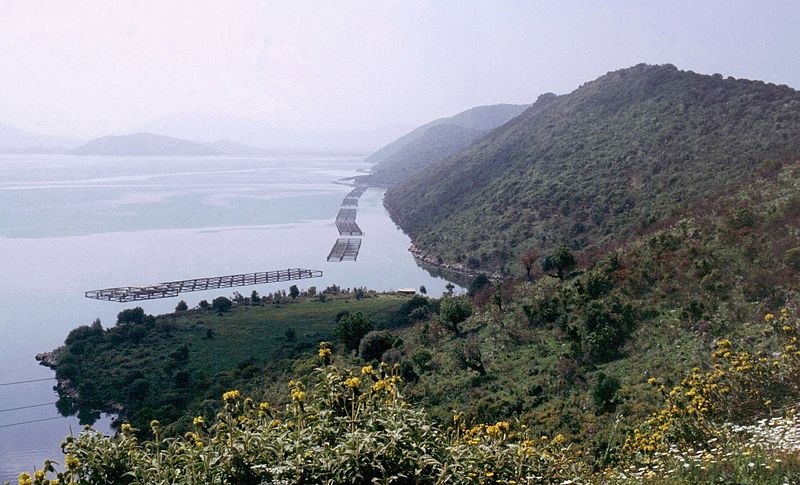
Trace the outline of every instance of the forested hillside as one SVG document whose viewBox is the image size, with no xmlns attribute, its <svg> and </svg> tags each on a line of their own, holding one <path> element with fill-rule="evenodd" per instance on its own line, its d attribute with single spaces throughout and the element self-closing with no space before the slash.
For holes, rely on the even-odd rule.
<svg viewBox="0 0 800 485">
<path fill-rule="evenodd" d="M 361 178 L 363 183 L 391 186 L 400 183 L 413 174 L 467 147 L 476 139 L 518 115 L 528 107 L 527 105 L 500 104 L 473 108 L 448 118 L 437 119 L 416 129 L 370 155 L 366 160 L 375 164 L 370 175 Z"/>
<path fill-rule="evenodd" d="M 642 233 L 658 223 L 672 218 L 704 199 L 719 194 L 752 176 L 767 159 L 787 160 L 800 151 L 800 93 L 789 87 L 678 70 L 673 66 L 639 65 L 607 74 L 564 96 L 543 95 L 525 112 L 457 154 L 421 172 L 386 193 L 385 202 L 396 221 L 425 253 L 475 268 L 511 271 L 518 255 L 531 249 L 547 251 L 564 242 L 574 250 L 597 248 Z"/>
</svg>

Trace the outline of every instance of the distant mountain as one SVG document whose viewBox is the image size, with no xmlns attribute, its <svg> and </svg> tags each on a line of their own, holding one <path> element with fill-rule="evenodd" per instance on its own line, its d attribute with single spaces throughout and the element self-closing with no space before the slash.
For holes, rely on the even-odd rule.
<svg viewBox="0 0 800 485">
<path fill-rule="evenodd" d="M 74 139 L 63 137 L 42 134 L 26 131 L 9 124 L 0 123 L 0 153 L 56 153 L 64 151 L 81 143 Z"/>
<path fill-rule="evenodd" d="M 221 150 L 189 141 L 165 136 L 146 133 L 137 133 L 128 135 L 116 136 L 107 136 L 96 139 L 69 152 L 70 154 L 81 155 L 139 156 L 189 156 L 222 155 Z"/>
<path fill-rule="evenodd" d="M 367 161 L 375 163 L 370 175 L 361 178 L 363 182 L 389 186 L 398 184 L 413 174 L 447 157 L 456 153 L 493 129 L 507 122 L 525 110 L 529 105 L 519 105 L 501 104 L 473 108 L 448 118 L 437 119 L 416 129 L 377 151 L 368 157 Z"/>
<path fill-rule="evenodd" d="M 440 118 L 421 126 L 406 134 L 371 154 L 366 161 L 376 164 L 388 159 L 399 152 L 404 147 L 413 141 L 422 137 L 431 127 L 439 125 L 451 125 L 476 130 L 491 130 L 509 121 L 529 107 L 528 105 L 499 104 L 475 107 L 450 117 Z"/>
<path fill-rule="evenodd" d="M 214 142 L 203 144 L 217 150 L 223 154 L 238 157 L 263 157 L 271 155 L 269 151 L 268 151 L 228 140 L 219 140 Z"/>
<path fill-rule="evenodd" d="M 367 154 L 403 133 L 408 128 L 395 125 L 377 127 L 362 131 L 312 132 L 280 128 L 264 121 L 241 117 L 198 113 L 198 114 L 177 115 L 156 120 L 140 127 L 139 130 L 194 141 L 198 143 L 211 144 L 216 140 L 227 140 L 257 148 L 271 154 Z"/>
<path fill-rule="evenodd" d="M 403 184 L 386 192 L 385 203 L 396 222 L 410 234 L 419 250 L 447 262 L 466 264 L 472 268 L 509 270 L 516 265 L 516 256 L 529 248 L 544 253 L 564 242 L 576 250 L 599 248 L 637 234 L 753 176 L 767 159 L 785 160 L 800 155 L 800 92 L 788 87 L 754 81 L 697 74 L 670 66 L 639 65 L 606 74 L 566 95 L 544 95 L 519 116 L 476 141 L 466 149 L 414 175 Z"/>
</svg>

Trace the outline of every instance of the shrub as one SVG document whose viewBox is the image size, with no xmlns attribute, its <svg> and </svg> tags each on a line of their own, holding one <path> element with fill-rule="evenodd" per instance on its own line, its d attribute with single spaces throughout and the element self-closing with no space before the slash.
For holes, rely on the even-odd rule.
<svg viewBox="0 0 800 485">
<path fill-rule="evenodd" d="M 337 337 L 343 344 L 347 351 L 358 349 L 361 339 L 374 328 L 373 322 L 366 316 L 359 312 L 355 313 L 346 313 L 337 319 L 336 330 Z"/>
<path fill-rule="evenodd" d="M 184 312 L 188 310 L 188 306 L 186 302 L 184 300 L 180 300 L 182 301 L 179 301 L 175 308 L 176 313 L 177 312 Z"/>
<path fill-rule="evenodd" d="M 461 332 L 459 324 L 465 321 L 471 314 L 471 309 L 468 300 L 464 297 L 443 297 L 440 304 L 440 311 L 439 315 L 442 323 L 452 330 L 456 335 L 460 335 Z"/>
<path fill-rule="evenodd" d="M 800 247 L 796 247 L 786 251 L 784 255 L 784 263 L 790 268 L 796 271 L 800 271 Z"/>
<path fill-rule="evenodd" d="M 90 428 L 63 442 L 64 464 L 55 477 L 56 463 L 48 462 L 43 469 L 42 479 L 53 478 L 57 484 L 78 483 L 229 483 L 246 484 L 269 483 L 387 483 L 403 484 L 426 483 L 461 484 L 502 483 L 530 483 L 529 477 L 536 476 L 536 483 L 562 483 L 566 478 L 589 474 L 590 470 L 575 458 L 575 454 L 560 435 L 550 438 L 505 421 L 468 427 L 459 414 L 454 417 L 451 426 L 442 426 L 402 397 L 400 367 L 382 364 L 379 368 L 365 367 L 359 372 L 347 372 L 328 365 L 318 368 L 315 388 L 309 389 L 300 382 L 289 382 L 290 402 L 282 409 L 254 401 L 233 390 L 223 394 L 223 406 L 214 421 L 198 417 L 193 420 L 194 430 L 179 437 L 165 438 L 159 421 L 151 421 L 153 440 L 140 442 L 131 426 L 123 423 L 117 436 L 107 437 Z"/>
<path fill-rule="evenodd" d="M 393 335 L 388 332 L 382 331 L 369 331 L 361 340 L 359 344 L 359 349 L 358 353 L 361 358 L 368 361 L 379 359 L 382 354 L 393 347 L 395 339 Z"/>
<path fill-rule="evenodd" d="M 231 300 L 223 296 L 221 296 L 212 300 L 211 307 L 213 311 L 222 312 L 229 310 L 232 306 Z"/>
</svg>

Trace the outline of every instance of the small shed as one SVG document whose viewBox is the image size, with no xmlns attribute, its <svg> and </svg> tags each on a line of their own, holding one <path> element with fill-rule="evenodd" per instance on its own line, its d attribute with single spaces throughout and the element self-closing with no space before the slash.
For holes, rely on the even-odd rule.
<svg viewBox="0 0 800 485">
<path fill-rule="evenodd" d="M 410 295 L 412 296 L 416 294 L 416 290 L 413 288 L 401 288 L 397 290 L 397 294 L 402 295 Z"/>
</svg>

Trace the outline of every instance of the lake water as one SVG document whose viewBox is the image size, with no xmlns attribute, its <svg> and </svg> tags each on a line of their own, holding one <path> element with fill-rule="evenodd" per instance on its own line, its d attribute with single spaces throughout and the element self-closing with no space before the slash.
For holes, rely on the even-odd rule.
<svg viewBox="0 0 800 485">
<path fill-rule="evenodd" d="M 324 277 L 297 282 L 301 289 L 311 286 L 322 288 L 334 283 L 344 287 L 364 286 L 380 290 L 425 286 L 431 295 L 441 295 L 447 282 L 419 268 L 407 250 L 410 241 L 389 218 L 382 205 L 383 191 L 370 188 L 360 199 L 357 220 L 365 234 L 357 262 L 327 263 L 326 257 L 338 235 L 334 221 L 344 195 L 352 188 L 335 182 L 370 167 L 362 159 L 326 157 L 241 158 L 210 157 L 131 158 L 0 155 L 0 482 L 16 479 L 18 472 L 40 466 L 46 456 L 61 461 L 59 444 L 65 435 L 82 429 L 76 418 L 60 418 L 53 404 L 10 411 L 8 409 L 54 402 L 53 380 L 6 386 L 10 382 L 53 377 L 53 373 L 33 360 L 36 353 L 57 348 L 71 329 L 100 318 L 105 327 L 114 324 L 118 311 L 137 305 L 87 300 L 82 292 L 97 288 L 151 284 L 164 281 L 299 267 L 324 270 Z M 236 288 L 184 294 L 177 298 L 138 302 L 149 314 L 170 312 L 181 298 L 193 307 L 201 300 L 231 294 Z M 289 283 L 238 288 L 244 294 L 288 289 Z M 94 427 L 108 432 L 109 419 L 103 418 Z M 54 418 L 50 420 L 17 425 L 24 422 Z"/>
</svg>

